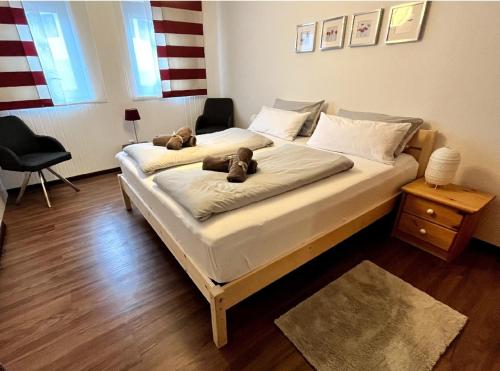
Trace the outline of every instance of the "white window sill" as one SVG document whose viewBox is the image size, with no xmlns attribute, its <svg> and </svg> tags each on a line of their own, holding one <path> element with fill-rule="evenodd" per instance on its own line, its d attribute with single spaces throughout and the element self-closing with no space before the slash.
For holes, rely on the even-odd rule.
<svg viewBox="0 0 500 371">
<path fill-rule="evenodd" d="M 133 97 L 132 100 L 135 101 L 142 101 L 155 100 L 159 100 L 163 98 L 160 96 L 145 96 L 143 97 Z"/>
<path fill-rule="evenodd" d="M 72 106 L 90 104 L 99 104 L 108 103 L 108 101 L 106 100 L 94 100 L 90 101 L 76 102 L 69 103 L 55 104 L 55 102 L 53 107 L 59 107 Z M 51 107 L 45 107 L 48 108 L 53 108 Z"/>
</svg>

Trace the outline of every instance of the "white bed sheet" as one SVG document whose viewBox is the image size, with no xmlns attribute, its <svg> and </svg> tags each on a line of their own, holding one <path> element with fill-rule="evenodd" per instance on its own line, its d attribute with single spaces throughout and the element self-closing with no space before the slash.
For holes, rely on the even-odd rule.
<svg viewBox="0 0 500 371">
<path fill-rule="evenodd" d="M 222 283 L 234 280 L 309 240 L 343 225 L 386 201 L 398 193 L 400 186 L 416 178 L 418 163 L 412 156 L 405 154 L 400 155 L 393 166 L 349 155 L 355 164 L 351 170 L 269 199 L 232 211 L 217 215 L 204 222 L 197 221 L 181 206 L 165 193 L 159 189 L 153 181 L 153 175 L 145 175 L 132 159 L 122 151 L 117 156 L 124 176 L 178 243 L 206 275 L 215 281 Z M 294 143 L 304 145 L 308 138 L 298 138 Z M 201 163 L 182 166 L 184 167 L 201 168 Z M 276 145 L 280 145 L 285 141 L 272 137 Z M 265 148 L 258 151 L 266 151 L 271 149 Z"/>
</svg>

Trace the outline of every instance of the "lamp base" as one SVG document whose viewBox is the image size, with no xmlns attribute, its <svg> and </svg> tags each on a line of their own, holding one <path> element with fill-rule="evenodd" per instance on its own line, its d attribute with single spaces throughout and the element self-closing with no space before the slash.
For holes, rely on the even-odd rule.
<svg viewBox="0 0 500 371">
<path fill-rule="evenodd" d="M 133 124 L 134 132 L 136 140 L 135 144 L 136 143 L 140 143 L 139 142 L 137 134 L 135 121 L 134 119 Z"/>
<path fill-rule="evenodd" d="M 442 184 L 435 184 L 431 182 L 428 182 L 426 179 L 425 181 L 426 185 L 435 189 L 442 188 L 446 188 L 449 184 L 453 184 L 452 183 Z"/>
</svg>

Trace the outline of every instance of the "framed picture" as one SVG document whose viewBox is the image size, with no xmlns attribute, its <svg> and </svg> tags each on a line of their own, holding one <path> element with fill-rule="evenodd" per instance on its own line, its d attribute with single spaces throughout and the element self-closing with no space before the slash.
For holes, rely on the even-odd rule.
<svg viewBox="0 0 500 371">
<path fill-rule="evenodd" d="M 371 12 L 358 13 L 353 15 L 349 45 L 351 47 L 375 45 L 377 43 L 383 11 L 383 9 L 379 9 Z"/>
<path fill-rule="evenodd" d="M 313 52 L 315 47 L 316 22 L 311 22 L 313 23 L 309 23 L 297 25 L 297 30 L 295 48 L 297 53 Z"/>
<path fill-rule="evenodd" d="M 419 41 L 421 32 L 426 12 L 427 5 L 427 1 L 420 1 L 393 6 L 390 10 L 390 16 L 385 43 L 390 44 Z"/>
<path fill-rule="evenodd" d="M 341 17 L 332 18 L 324 20 L 322 24 L 321 44 L 320 47 L 321 50 L 338 49 L 343 47 L 344 34 L 347 21 L 347 16 L 339 16 Z"/>
</svg>

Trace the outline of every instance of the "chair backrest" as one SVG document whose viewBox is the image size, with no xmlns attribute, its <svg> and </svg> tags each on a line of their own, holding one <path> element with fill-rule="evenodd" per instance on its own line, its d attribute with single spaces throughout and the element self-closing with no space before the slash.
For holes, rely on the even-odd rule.
<svg viewBox="0 0 500 371">
<path fill-rule="evenodd" d="M 226 125 L 229 119 L 233 117 L 233 102 L 231 98 L 207 98 L 205 102 L 204 110 L 203 114 L 206 118 L 206 123 L 210 125 Z"/>
<path fill-rule="evenodd" d="M 37 152 L 38 148 L 38 144 L 36 138 L 36 136 L 33 132 L 19 117 L 13 116 L 6 116 L 4 117 L 0 117 L 0 145 L 8 148 L 18 155 L 21 155 L 32 152 Z"/>
</svg>

